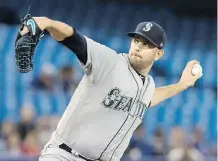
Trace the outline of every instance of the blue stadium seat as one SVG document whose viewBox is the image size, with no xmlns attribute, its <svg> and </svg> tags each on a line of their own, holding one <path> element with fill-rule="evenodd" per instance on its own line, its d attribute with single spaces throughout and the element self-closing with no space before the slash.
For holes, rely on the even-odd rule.
<svg viewBox="0 0 218 161">
<path fill-rule="evenodd" d="M 203 73 L 204 74 L 203 77 L 203 83 L 204 87 L 216 86 L 216 74 L 215 74 L 217 70 L 216 65 L 217 61 L 216 63 L 216 55 L 214 51 L 214 53 L 212 52 L 207 52 L 206 54 L 205 52 L 204 58 L 206 59 L 202 59 L 205 61 L 202 62 L 203 70 L 204 70 Z"/>
<path fill-rule="evenodd" d="M 181 48 L 177 48 L 176 52 L 175 50 L 174 52 L 171 56 L 169 63 L 170 64 L 166 64 L 168 68 L 170 74 L 177 76 L 180 76 L 186 64 L 187 57 L 187 53 Z"/>
</svg>

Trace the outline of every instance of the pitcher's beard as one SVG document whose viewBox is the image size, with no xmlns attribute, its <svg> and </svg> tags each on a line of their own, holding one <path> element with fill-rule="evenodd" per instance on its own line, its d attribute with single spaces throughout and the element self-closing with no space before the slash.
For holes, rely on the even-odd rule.
<svg viewBox="0 0 218 161">
<path fill-rule="evenodd" d="M 142 70 L 142 69 L 146 68 L 146 64 L 140 61 L 131 61 L 130 59 L 130 63 L 133 68 L 138 71 L 138 70 Z"/>
<path fill-rule="evenodd" d="M 131 62 L 130 63 L 134 70 L 142 75 L 146 76 L 149 72 L 153 64 L 154 63 L 148 63 L 150 62 L 144 63 L 140 63 L 142 64 L 138 63 L 134 62 L 135 63 Z"/>
</svg>

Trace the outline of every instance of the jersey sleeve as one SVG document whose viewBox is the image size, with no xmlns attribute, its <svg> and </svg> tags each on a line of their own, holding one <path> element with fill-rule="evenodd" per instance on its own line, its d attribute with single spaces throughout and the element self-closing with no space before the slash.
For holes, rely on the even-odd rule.
<svg viewBox="0 0 218 161">
<path fill-rule="evenodd" d="M 118 56 L 116 52 L 110 48 L 95 41 L 85 36 L 87 44 L 87 60 L 86 64 L 84 64 L 81 62 L 80 62 L 87 76 L 89 76 L 92 82 L 95 83 L 108 76 L 111 71 L 115 66 L 118 60 Z"/>
<path fill-rule="evenodd" d="M 147 97 L 149 101 L 148 108 L 150 108 L 151 103 L 153 96 L 153 95 L 155 91 L 155 83 L 151 75 L 147 76 L 149 77 L 149 82 L 150 84 L 148 89 L 150 92 L 151 93 L 149 97 L 148 95 Z"/>
</svg>

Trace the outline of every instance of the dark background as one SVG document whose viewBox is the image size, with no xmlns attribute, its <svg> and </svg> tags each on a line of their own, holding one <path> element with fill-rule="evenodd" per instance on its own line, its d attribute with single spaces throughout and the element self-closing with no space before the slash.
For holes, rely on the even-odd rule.
<svg viewBox="0 0 218 161">
<path fill-rule="evenodd" d="M 94 0 L 92 1 L 87 2 L 87 4 L 94 3 L 106 3 L 104 4 L 112 3 L 116 3 L 126 5 L 136 4 L 141 5 L 145 5 L 149 6 L 158 11 L 159 8 L 164 8 L 169 10 L 178 16 L 186 16 L 205 17 L 216 18 L 217 16 L 217 2 L 214 0 L 160 0 Z M 36 7 L 40 7 L 41 8 L 46 7 L 47 1 L 45 0 L 32 1 L 30 2 L 26 0 L 15 1 L 11 0 L 1 0 L 0 3 L 0 22 L 6 23 L 9 24 L 16 24 L 20 22 L 19 17 L 21 15 L 25 15 L 25 10 L 27 11 L 28 10 L 28 6 L 31 6 L 31 11 L 36 9 Z M 59 7 L 63 7 L 63 4 L 68 0 L 64 0 L 60 1 L 55 1 L 58 2 L 57 6 Z M 19 7 L 17 7 L 16 3 L 18 3 Z M 70 5 L 70 2 L 67 3 Z M 34 5 L 37 4 L 38 6 Z"/>
</svg>

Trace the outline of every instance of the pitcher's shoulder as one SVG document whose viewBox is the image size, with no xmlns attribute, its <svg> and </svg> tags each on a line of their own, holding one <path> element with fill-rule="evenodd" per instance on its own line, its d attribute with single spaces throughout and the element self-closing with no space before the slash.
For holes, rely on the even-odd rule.
<svg viewBox="0 0 218 161">
<path fill-rule="evenodd" d="M 129 62 L 129 58 L 127 53 L 121 53 L 117 54 L 119 57 L 121 61 L 128 63 Z"/>
<path fill-rule="evenodd" d="M 146 76 L 148 77 L 148 80 L 151 87 L 155 88 L 155 83 L 153 77 L 150 75 Z"/>
</svg>

